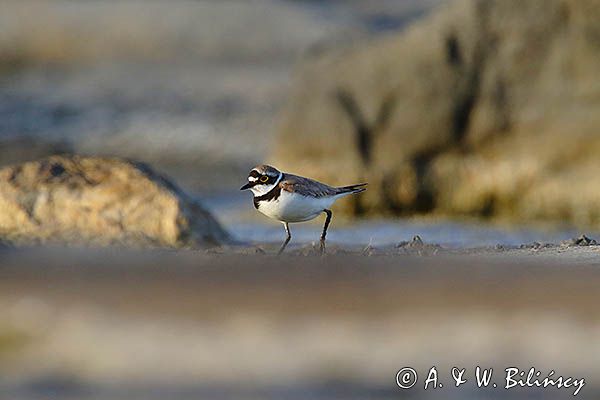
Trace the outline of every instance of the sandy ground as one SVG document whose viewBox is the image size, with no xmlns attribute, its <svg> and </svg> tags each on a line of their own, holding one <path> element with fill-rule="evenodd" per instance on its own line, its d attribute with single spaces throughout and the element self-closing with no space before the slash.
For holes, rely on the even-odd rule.
<svg viewBox="0 0 600 400">
<path fill-rule="evenodd" d="M 299 248 L 282 257 L 254 253 L 253 249 L 228 250 L 222 254 L 199 251 L 163 251 L 135 252 L 120 250 L 87 251 L 58 249 L 4 250 L 0 255 L 0 389 L 16 398 L 159 398 L 396 398 L 408 395 L 412 398 L 439 398 L 439 393 L 415 388 L 403 393 L 394 384 L 394 375 L 401 367 L 412 366 L 422 374 L 435 364 L 448 382 L 450 368 L 457 364 L 472 372 L 476 365 L 495 367 L 498 372 L 509 366 L 534 367 L 546 374 L 552 369 L 563 375 L 586 377 L 587 384 L 580 398 L 591 398 L 599 395 L 600 319 L 598 308 L 600 250 L 597 246 L 431 251 L 435 246 L 409 244 L 393 249 L 376 249 L 368 255 L 330 247 L 328 256 L 315 256 L 312 247 Z M 493 398 L 565 398 L 573 393 L 555 389 L 496 390 Z M 487 399 L 491 391 L 468 386 L 444 389 L 443 398 Z"/>
</svg>

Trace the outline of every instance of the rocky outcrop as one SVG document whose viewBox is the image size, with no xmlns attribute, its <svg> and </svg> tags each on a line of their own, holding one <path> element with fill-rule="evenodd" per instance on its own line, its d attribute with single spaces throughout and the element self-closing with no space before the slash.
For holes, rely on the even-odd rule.
<svg viewBox="0 0 600 400">
<path fill-rule="evenodd" d="M 173 184 L 144 165 L 118 159 L 71 156 L 53 156 L 39 161 L 29 162 L 0 169 L 0 238 L 16 244 L 41 244 L 51 243 L 73 245 L 117 245 L 143 247 L 201 247 L 219 244 L 228 240 L 228 236 L 215 219 L 196 201 L 190 198 Z"/>
<path fill-rule="evenodd" d="M 354 212 L 378 212 L 402 214 L 425 212 L 518 218 L 565 220 L 583 224 L 600 224 L 600 185 L 594 177 L 600 169 L 600 91 L 598 72 L 600 68 L 600 3 L 595 0 L 461 0 L 447 5 L 402 33 L 351 50 L 332 52 L 303 66 L 282 119 L 273 162 L 289 171 L 299 171 L 338 184 L 366 180 L 371 184 L 364 196 L 356 196 L 346 205 Z"/>
</svg>

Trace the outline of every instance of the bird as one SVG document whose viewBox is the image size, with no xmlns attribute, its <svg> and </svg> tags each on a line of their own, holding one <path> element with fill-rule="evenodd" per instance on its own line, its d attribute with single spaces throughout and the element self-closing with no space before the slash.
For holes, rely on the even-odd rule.
<svg viewBox="0 0 600 400">
<path fill-rule="evenodd" d="M 264 215 L 282 222 L 286 233 L 286 237 L 277 254 L 280 255 L 285 249 L 291 239 L 289 224 L 311 220 L 325 212 L 326 217 L 320 239 L 320 252 L 325 253 L 325 242 L 327 231 L 333 215 L 330 209 L 334 202 L 340 198 L 365 191 L 367 183 L 363 183 L 339 187 L 330 186 L 312 179 L 280 171 L 271 165 L 258 165 L 250 171 L 247 178 L 248 182 L 242 186 L 239 190 L 250 190 L 253 195 L 253 203 L 255 208 Z"/>
</svg>

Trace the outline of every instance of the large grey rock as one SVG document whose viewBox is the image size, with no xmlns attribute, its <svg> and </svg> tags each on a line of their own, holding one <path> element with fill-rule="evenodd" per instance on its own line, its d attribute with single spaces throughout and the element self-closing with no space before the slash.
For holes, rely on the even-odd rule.
<svg viewBox="0 0 600 400">
<path fill-rule="evenodd" d="M 335 184 L 366 180 L 370 182 L 369 191 L 346 204 L 354 211 L 406 213 L 423 212 L 516 218 L 551 218 L 585 224 L 600 224 L 600 185 L 594 177 L 600 170 L 600 79 L 600 3 L 596 0 L 461 0 L 444 7 L 400 34 L 381 39 L 363 47 L 330 53 L 304 65 L 282 118 L 273 162 L 287 170 L 310 174 Z"/>
<path fill-rule="evenodd" d="M 190 198 L 173 184 L 144 165 L 118 159 L 71 156 L 54 156 L 38 161 L 29 162 L 0 169 L 0 238 L 19 244 L 54 243 L 72 245 L 117 245 L 147 247 L 195 247 L 215 245 L 228 240 L 228 235 L 212 216 L 196 201 Z"/>
</svg>

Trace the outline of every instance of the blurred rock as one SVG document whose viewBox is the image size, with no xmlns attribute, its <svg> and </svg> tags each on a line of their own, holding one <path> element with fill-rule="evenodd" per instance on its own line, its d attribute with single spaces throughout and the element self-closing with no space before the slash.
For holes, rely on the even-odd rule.
<svg viewBox="0 0 600 400">
<path fill-rule="evenodd" d="M 550 219 L 600 225 L 600 188 L 594 178 L 600 171 L 600 137 L 597 132 L 600 125 L 600 7 L 595 0 L 533 0 L 525 2 L 514 0 L 461 0 L 445 6 L 400 34 L 377 40 L 364 47 L 334 52 L 308 62 L 299 72 L 299 77 L 282 118 L 273 162 L 283 169 L 302 172 L 335 184 L 367 180 L 370 184 L 366 194 L 347 200 L 346 209 L 354 213 L 369 212 L 404 214 L 432 212 L 443 214 L 493 216 L 517 219 Z"/>
<path fill-rule="evenodd" d="M 6 167 L 0 170 L 0 237 L 10 242 L 21 245 L 42 244 L 93 245 L 117 245 L 141 247 L 200 247 L 219 244 L 228 240 L 228 235 L 217 222 L 199 203 L 185 194 L 173 184 L 144 165 L 118 159 L 71 156 L 53 156 L 42 160 Z"/>
</svg>

